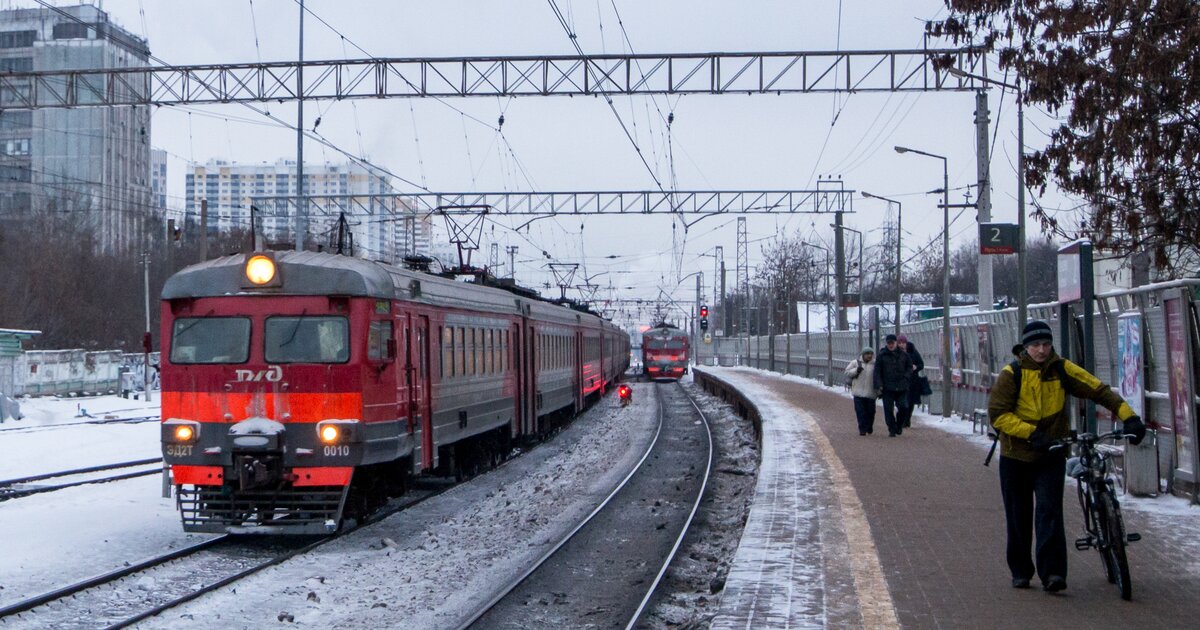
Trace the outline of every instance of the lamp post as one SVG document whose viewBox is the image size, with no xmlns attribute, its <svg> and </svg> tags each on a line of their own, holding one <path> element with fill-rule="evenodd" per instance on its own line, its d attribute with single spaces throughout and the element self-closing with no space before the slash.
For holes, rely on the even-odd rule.
<svg viewBox="0 0 1200 630">
<path fill-rule="evenodd" d="M 944 308 L 942 332 L 942 411 L 943 417 L 951 416 L 950 365 L 950 327 L 949 323 L 950 307 L 949 237 L 948 160 L 943 156 L 901 146 L 893 147 L 897 153 L 913 153 L 941 160 L 943 164 L 944 185 L 942 190 L 943 194 L 943 275 L 943 304 Z"/>
<path fill-rule="evenodd" d="M 902 293 L 901 282 L 901 269 L 902 203 L 892 199 L 876 195 L 863 191 L 862 194 L 865 198 L 872 198 L 885 201 L 890 204 L 893 203 L 897 206 L 897 230 L 895 280 L 896 288 L 896 297 L 894 317 L 895 323 L 895 333 L 898 337 L 901 331 L 901 325 L 900 314 Z"/>
<path fill-rule="evenodd" d="M 1027 321 L 1027 291 L 1026 280 L 1027 276 L 1025 251 L 1026 247 L 1026 220 L 1024 174 L 1025 166 L 1024 139 L 1023 90 L 1018 75 L 1016 85 L 969 73 L 957 68 L 949 68 L 950 73 L 961 78 L 969 78 L 995 85 L 1001 88 L 1012 90 L 1016 93 L 1018 125 L 1018 142 L 1019 146 L 1017 164 L 1018 239 L 1017 260 L 1018 267 L 1017 292 L 1019 330 L 1022 330 Z"/>
</svg>

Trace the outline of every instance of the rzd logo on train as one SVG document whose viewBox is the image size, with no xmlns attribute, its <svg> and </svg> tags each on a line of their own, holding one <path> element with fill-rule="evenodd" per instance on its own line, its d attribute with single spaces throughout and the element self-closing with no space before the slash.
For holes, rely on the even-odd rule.
<svg viewBox="0 0 1200 630">
<path fill-rule="evenodd" d="M 279 382 L 282 378 L 282 370 L 280 366 L 272 366 L 266 369 L 255 371 L 256 370 L 239 369 L 235 370 L 235 382 L 259 382 L 263 381 L 272 382 Z"/>
</svg>

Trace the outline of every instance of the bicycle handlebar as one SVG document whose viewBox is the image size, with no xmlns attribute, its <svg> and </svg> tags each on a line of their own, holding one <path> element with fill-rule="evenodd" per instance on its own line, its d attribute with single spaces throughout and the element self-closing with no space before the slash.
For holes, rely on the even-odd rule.
<svg viewBox="0 0 1200 630">
<path fill-rule="evenodd" d="M 1089 433 L 1075 433 L 1065 438 L 1055 440 L 1050 448 L 1051 451 L 1058 450 L 1066 447 L 1072 444 L 1094 444 L 1100 441 L 1110 439 L 1117 440 L 1135 438 L 1136 434 L 1131 434 L 1115 431 L 1097 435 Z"/>
</svg>

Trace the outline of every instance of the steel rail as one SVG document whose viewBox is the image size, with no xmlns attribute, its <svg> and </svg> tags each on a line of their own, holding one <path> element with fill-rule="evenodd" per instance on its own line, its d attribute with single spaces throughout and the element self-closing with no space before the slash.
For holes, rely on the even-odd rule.
<svg viewBox="0 0 1200 630">
<path fill-rule="evenodd" d="M 636 625 L 682 544 L 684 539 L 689 532 L 691 524 L 702 502 L 711 475 L 713 460 L 713 442 L 711 428 L 708 418 L 703 412 L 692 396 L 683 387 L 677 380 L 676 385 L 692 405 L 704 423 L 708 442 L 708 453 L 706 467 L 696 499 L 679 535 L 657 574 L 632 617 L 626 626 L 626 630 L 632 630 Z M 660 414 L 663 403 L 660 396 Z"/>
<path fill-rule="evenodd" d="M 599 514 L 641 469 L 653 451 L 662 432 L 664 413 L 660 398 L 657 427 L 653 438 L 640 459 L 630 471 L 606 497 L 603 501 L 552 547 L 541 556 L 517 578 L 511 581 L 471 616 L 457 625 L 458 630 L 465 630 L 474 624 L 523 583 L 552 557 Z M 656 397 L 659 395 L 655 389 Z"/>
<path fill-rule="evenodd" d="M 55 478 L 123 468 L 141 465 L 156 464 L 163 462 L 161 457 L 159 458 L 151 458 L 111 464 L 100 465 L 64 471 L 4 480 L 0 480 L 0 486 L 7 486 L 38 481 Z"/>
</svg>

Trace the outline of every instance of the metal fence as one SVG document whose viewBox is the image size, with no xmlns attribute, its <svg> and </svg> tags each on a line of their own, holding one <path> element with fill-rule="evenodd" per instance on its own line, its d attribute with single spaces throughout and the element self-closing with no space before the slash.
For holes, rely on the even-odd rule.
<svg viewBox="0 0 1200 630">
<path fill-rule="evenodd" d="M 12 363 L 12 389 L 14 396 L 24 395 L 35 396 L 51 395 L 115 393 L 125 389 L 142 389 L 144 355 L 140 353 L 124 353 L 120 351 L 91 351 L 77 350 L 28 351 L 17 357 Z M 151 353 L 151 389 L 157 388 L 157 375 L 158 353 Z"/>
<path fill-rule="evenodd" d="M 1115 387 L 1119 375 L 1118 320 L 1128 313 L 1141 314 L 1142 372 L 1145 392 L 1143 416 L 1156 431 L 1157 476 L 1161 486 L 1180 494 L 1196 496 L 1198 418 L 1200 414 L 1196 368 L 1181 376 L 1189 382 L 1172 394 L 1172 368 L 1180 381 L 1179 361 L 1171 362 L 1171 355 L 1184 346 L 1191 364 L 1200 353 L 1196 304 L 1200 301 L 1200 279 L 1189 279 L 1099 295 L 1095 299 L 1093 338 L 1095 376 Z M 924 398 L 931 413 L 941 416 L 944 387 L 950 389 L 950 412 L 969 420 L 976 410 L 985 409 L 990 388 L 1000 370 L 1015 358 L 1011 348 L 1019 342 L 1019 326 L 1016 308 L 951 316 L 951 383 L 943 383 L 942 318 L 904 324 L 901 330 L 921 353 L 934 395 Z M 747 366 L 818 379 L 828 384 L 841 384 L 841 370 L 858 355 L 864 345 L 879 346 L 878 336 L 889 331 L 843 331 L 776 335 L 772 337 L 712 337 L 712 343 L 697 343 L 696 361 L 702 365 Z M 1084 344 L 1081 302 L 1030 305 L 1027 318 L 1046 320 L 1055 332 L 1055 346 L 1060 354 L 1082 365 Z M 1173 312 L 1170 319 L 1164 307 L 1165 300 L 1177 300 L 1182 317 Z M 1100 409 L 1097 416 L 1102 427 L 1108 427 L 1107 411 Z M 1191 397 L 1191 406 L 1178 404 L 1182 391 Z M 1082 419 L 1075 413 L 1076 426 L 1082 428 Z"/>
</svg>

